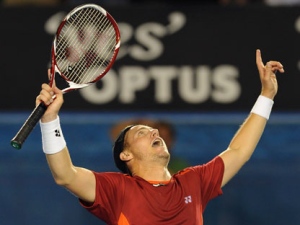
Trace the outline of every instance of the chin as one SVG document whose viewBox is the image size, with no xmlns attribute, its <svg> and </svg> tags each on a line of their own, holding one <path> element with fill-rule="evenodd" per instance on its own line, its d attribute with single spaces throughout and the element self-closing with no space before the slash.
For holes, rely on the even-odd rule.
<svg viewBox="0 0 300 225">
<path fill-rule="evenodd" d="M 161 155 L 162 157 L 168 159 L 169 161 L 170 157 L 170 153 L 166 150 L 164 150 Z"/>
<path fill-rule="evenodd" d="M 162 146 L 157 146 L 159 147 L 155 147 L 157 151 L 160 151 L 165 152 L 169 154 L 169 152 L 167 148 L 168 147 Z"/>
</svg>

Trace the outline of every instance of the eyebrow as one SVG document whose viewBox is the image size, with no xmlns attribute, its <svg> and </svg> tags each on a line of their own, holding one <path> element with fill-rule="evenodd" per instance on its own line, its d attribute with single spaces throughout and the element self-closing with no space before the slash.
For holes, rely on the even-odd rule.
<svg viewBox="0 0 300 225">
<path fill-rule="evenodd" d="M 152 127 L 145 125 L 140 125 L 143 127 L 138 128 L 135 132 L 135 134 L 141 130 L 146 129 L 148 128 L 153 129 Z"/>
<path fill-rule="evenodd" d="M 136 133 L 137 132 L 143 129 L 147 129 L 148 126 L 141 125 L 143 126 L 138 129 L 137 129 Z"/>
</svg>

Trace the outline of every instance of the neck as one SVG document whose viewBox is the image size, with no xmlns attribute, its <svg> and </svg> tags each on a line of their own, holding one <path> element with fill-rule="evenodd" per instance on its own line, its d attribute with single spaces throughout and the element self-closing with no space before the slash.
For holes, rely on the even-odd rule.
<svg viewBox="0 0 300 225">
<path fill-rule="evenodd" d="M 138 176 L 148 181 L 168 181 L 171 179 L 171 175 L 167 168 L 167 167 L 160 168 L 156 167 L 146 167 L 145 169 L 141 168 L 137 170 L 134 170 L 132 173 L 133 176 Z"/>
</svg>

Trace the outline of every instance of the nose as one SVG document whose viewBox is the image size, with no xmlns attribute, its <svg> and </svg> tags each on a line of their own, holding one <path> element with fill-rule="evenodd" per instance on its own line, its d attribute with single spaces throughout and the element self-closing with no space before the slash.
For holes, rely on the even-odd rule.
<svg viewBox="0 0 300 225">
<path fill-rule="evenodd" d="M 158 129 L 152 129 L 151 134 L 151 136 L 159 136 L 159 132 Z"/>
</svg>

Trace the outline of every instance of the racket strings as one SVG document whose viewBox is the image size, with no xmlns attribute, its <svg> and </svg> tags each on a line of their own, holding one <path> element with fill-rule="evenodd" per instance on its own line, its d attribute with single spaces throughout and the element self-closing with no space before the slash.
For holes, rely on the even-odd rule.
<svg viewBox="0 0 300 225">
<path fill-rule="evenodd" d="M 87 37 L 88 41 L 84 44 L 84 49 L 88 50 L 87 51 L 82 58 L 78 65 L 78 69 L 82 70 L 78 72 L 84 75 L 79 76 L 77 75 L 78 73 L 73 73 L 69 78 L 71 80 L 76 83 L 84 83 L 90 81 L 94 77 L 96 77 L 91 74 L 90 70 L 94 67 L 90 66 L 92 65 L 86 66 L 86 64 L 91 64 L 92 61 L 96 62 L 95 59 L 95 53 L 94 55 L 95 49 L 95 42 L 98 38 L 96 32 L 92 32 L 92 33 L 96 33 L 92 35 L 93 36 L 97 37 L 92 40 L 89 39 L 90 38 L 90 37 Z M 101 15 L 96 15 L 89 18 L 83 17 L 82 15 L 77 18 L 79 18 L 79 22 L 82 26 L 86 26 L 87 20 L 88 18 L 90 24 L 104 24 L 106 22 L 104 21 L 105 17 L 100 14 Z M 77 43 L 81 41 L 77 38 L 73 39 L 76 43 L 71 43 L 72 45 L 83 44 L 81 43 Z M 96 29 L 96 30 L 100 30 L 102 33 L 103 27 L 102 29 L 103 25 L 102 26 L 102 27 Z M 83 70 L 83 69 L 87 69 L 87 71 L 83 74 Z M 91 14 L 89 11 L 87 14 Z M 85 37 L 82 38 L 85 39 Z"/>
<path fill-rule="evenodd" d="M 85 18 L 80 15 L 76 18 L 78 18 L 81 20 L 78 22 L 77 20 L 76 23 L 81 23 L 79 24 L 82 24 L 77 27 L 81 27 L 85 25 L 86 25 Z M 91 54 L 85 54 L 87 55 L 83 55 L 85 56 L 82 58 L 86 60 L 82 60 L 81 63 L 78 64 L 78 68 L 80 68 L 80 64 L 85 64 L 86 62 L 84 61 L 89 61 L 88 56 L 90 55 L 91 57 Z M 86 42 L 85 44 L 80 43 L 84 48 L 85 49 L 89 49 L 88 52 L 93 52 L 93 49 L 91 49 L 91 46 L 87 46 Z M 77 38 L 72 39 L 74 40 L 78 42 L 79 42 L 79 40 L 81 39 Z M 88 41 L 87 43 L 93 44 L 93 41 Z M 79 43 L 73 43 L 75 42 L 71 43 L 71 45 L 76 45 Z M 75 81 L 74 77 L 70 77 L 71 81 L 73 79 Z M 101 20 L 100 23 L 97 24 L 103 24 L 103 23 Z M 99 30 L 103 30 L 101 27 Z M 74 73 L 76 77 L 76 75 L 78 73 Z M 77 34 L 73 34 L 72 36 L 73 36 Z M 92 23 L 96 23 L 94 22 L 89 22 Z M 89 11 L 87 14 L 90 13 Z M 85 37 L 82 38 L 85 39 Z M 97 19 L 97 14 L 96 17 Z M 83 28 L 78 28 L 81 29 Z M 87 67 L 90 68 L 92 67 Z M 98 18 L 100 18 L 99 16 Z M 84 47 L 85 46 L 87 47 Z M 81 78 L 82 80 L 82 77 Z"/>
<path fill-rule="evenodd" d="M 114 31 L 111 26 L 108 30 L 103 30 L 104 40 L 102 37 L 99 43 L 99 45 L 95 45 L 96 50 L 92 50 L 92 54 L 88 57 L 86 54 L 85 59 L 87 59 L 92 56 L 92 58 L 88 60 L 92 60 L 96 65 L 98 70 L 95 70 L 94 66 L 87 67 L 90 69 L 86 72 L 94 71 L 92 75 L 92 73 L 86 73 L 87 75 L 89 74 L 91 75 L 84 77 L 87 79 L 83 80 L 83 82 L 87 82 L 93 78 L 93 79 L 98 76 L 99 72 L 98 69 L 103 71 L 100 73 L 103 73 L 109 64 L 111 59 L 113 55 L 115 39 L 115 37 L 108 39 L 108 37 L 111 37 L 113 33 L 114 35 Z M 94 52 L 98 52 L 100 53 L 98 55 L 94 55 Z M 99 52 L 99 48 L 100 46 L 101 48 L 101 52 Z M 96 56 L 97 60 L 95 58 Z"/>
<path fill-rule="evenodd" d="M 57 40 L 56 54 L 57 65 L 62 74 L 71 81 L 78 84 L 91 82 L 104 72 L 110 63 L 110 61 L 114 54 L 116 42 L 117 42 L 114 28 L 110 21 L 101 13 L 97 10 L 93 9 L 85 9 L 80 11 L 75 15 L 70 17 L 64 26 Z"/>
<path fill-rule="evenodd" d="M 114 48 L 114 44 L 116 39 L 114 35 L 114 30 L 110 23 L 110 22 L 106 17 L 102 16 L 102 18 L 100 17 L 94 17 L 94 20 L 98 18 L 102 20 L 100 21 L 97 20 L 92 23 L 100 24 L 99 30 L 101 30 L 100 38 L 100 39 L 96 38 L 90 43 L 93 47 L 91 58 L 90 60 L 95 61 L 95 62 L 98 66 L 99 69 L 103 68 L 103 73 L 105 68 L 109 65 L 110 61 L 109 57 L 111 58 L 113 54 Z M 88 72 L 89 76 L 86 76 L 83 80 L 84 83 L 86 83 L 93 79 L 97 77 L 99 73 L 99 71 L 93 69 L 93 67 L 89 67 L 89 70 L 93 70 Z M 101 47 L 101 52 L 96 56 L 93 55 L 94 52 L 99 52 L 99 47 Z M 95 60 L 94 57 L 98 57 L 98 61 Z M 86 54 L 85 58 L 87 59 L 89 58 Z M 106 38 L 111 37 L 108 39 Z"/>
</svg>

